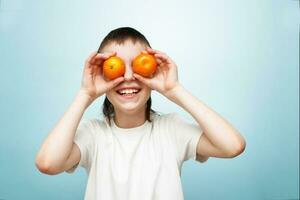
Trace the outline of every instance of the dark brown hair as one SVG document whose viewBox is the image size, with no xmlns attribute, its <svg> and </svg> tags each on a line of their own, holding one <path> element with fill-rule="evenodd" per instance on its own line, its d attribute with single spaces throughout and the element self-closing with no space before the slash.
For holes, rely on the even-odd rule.
<svg viewBox="0 0 300 200">
<path fill-rule="evenodd" d="M 102 41 L 99 47 L 97 52 L 100 53 L 106 45 L 110 44 L 111 43 L 124 44 L 125 41 L 129 40 L 133 42 L 134 43 L 139 42 L 148 46 L 151 47 L 149 42 L 148 41 L 145 36 L 135 29 L 130 27 L 120 27 L 109 32 L 106 36 Z M 114 114 L 114 108 L 110 101 L 109 101 L 107 97 L 105 97 L 105 99 L 103 103 L 103 107 L 102 111 L 104 115 L 108 119 L 109 125 L 111 125 L 110 121 Z M 146 106 L 146 110 L 145 115 L 147 121 L 151 122 L 151 121 L 150 117 L 151 113 L 155 113 L 155 111 L 151 109 L 151 104 L 152 102 L 151 97 L 147 100 Z"/>
</svg>

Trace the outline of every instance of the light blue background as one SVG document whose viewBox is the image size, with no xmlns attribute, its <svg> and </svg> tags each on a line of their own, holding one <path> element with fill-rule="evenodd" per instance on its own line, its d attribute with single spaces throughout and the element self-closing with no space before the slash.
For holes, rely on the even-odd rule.
<svg viewBox="0 0 300 200">
<path fill-rule="evenodd" d="M 0 199 L 10 200 L 29 199 L 43 199 L 47 200 L 60 199 L 83 199 L 86 183 L 86 174 L 83 168 L 71 175 L 65 173 L 54 176 L 43 175 L 34 167 L 35 156 L 43 140 L 69 106 L 80 86 L 84 60 L 90 53 L 98 48 L 100 42 L 109 31 L 120 26 L 131 26 L 145 34 L 153 48 L 166 52 L 178 65 L 180 82 L 203 102 L 224 117 L 240 131 L 247 141 L 247 147 L 243 154 L 233 159 L 224 159 L 210 158 L 205 164 L 189 161 L 184 164 L 182 172 L 182 182 L 186 199 L 191 200 L 197 199 L 212 200 L 296 199 L 299 195 L 299 51 L 299 1 L 293 0 L 209 1 L 163 1 L 155 0 L 107 1 L 85 0 L 61 1 L 57 0 L 41 1 L 1 0 L 0 15 L 1 96 L 0 101 L 1 116 L 0 137 Z M 165 112 L 178 112 L 189 120 L 193 120 L 189 114 L 154 91 L 153 96 L 153 109 Z M 103 96 L 92 104 L 85 113 L 84 118 L 99 117 Z"/>
</svg>

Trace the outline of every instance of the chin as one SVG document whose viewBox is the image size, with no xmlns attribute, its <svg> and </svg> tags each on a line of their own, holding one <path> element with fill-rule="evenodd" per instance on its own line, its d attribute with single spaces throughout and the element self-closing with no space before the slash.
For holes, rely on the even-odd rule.
<svg viewBox="0 0 300 200">
<path fill-rule="evenodd" d="M 127 103 L 120 105 L 118 105 L 118 110 L 124 113 L 129 114 L 134 114 L 141 111 L 141 110 L 145 109 L 146 105 L 145 104 L 147 103 L 145 103 L 142 105 L 137 105 L 133 102 L 129 102 L 131 103 Z"/>
<path fill-rule="evenodd" d="M 144 111 L 144 110 L 146 107 L 147 100 L 150 98 L 151 91 L 148 91 L 144 89 L 142 89 L 142 90 L 132 97 L 128 97 L 126 98 L 115 91 L 111 91 L 111 92 L 107 94 L 107 96 L 109 100 L 113 105 L 115 109 L 115 111 L 124 113 L 129 114 L 134 114 L 138 112 Z"/>
</svg>

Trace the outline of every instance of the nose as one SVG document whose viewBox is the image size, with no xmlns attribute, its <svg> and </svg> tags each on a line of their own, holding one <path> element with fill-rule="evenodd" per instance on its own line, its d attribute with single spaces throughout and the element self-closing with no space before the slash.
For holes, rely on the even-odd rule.
<svg viewBox="0 0 300 200">
<path fill-rule="evenodd" d="M 125 81 L 129 81 L 134 80 L 136 79 L 134 78 L 132 69 L 131 65 L 127 64 L 126 64 L 124 77 Z"/>
</svg>

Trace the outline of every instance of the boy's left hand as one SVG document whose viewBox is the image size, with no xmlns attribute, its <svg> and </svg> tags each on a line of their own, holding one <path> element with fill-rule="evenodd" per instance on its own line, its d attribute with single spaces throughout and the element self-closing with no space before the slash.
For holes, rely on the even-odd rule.
<svg viewBox="0 0 300 200">
<path fill-rule="evenodd" d="M 147 47 L 145 52 L 143 53 L 148 53 L 154 55 L 156 59 L 158 65 L 155 73 L 152 77 L 148 78 L 139 75 L 135 73 L 134 72 L 133 76 L 146 85 L 152 89 L 153 89 L 168 97 L 169 93 L 179 85 L 178 79 L 177 68 L 176 64 L 164 53 L 160 51 L 152 49 L 148 47 Z"/>
</svg>

